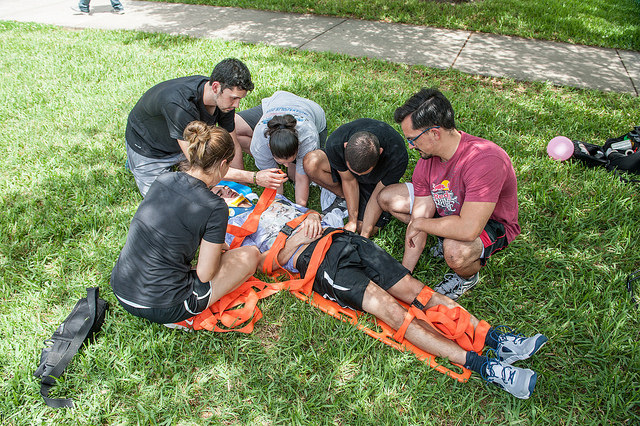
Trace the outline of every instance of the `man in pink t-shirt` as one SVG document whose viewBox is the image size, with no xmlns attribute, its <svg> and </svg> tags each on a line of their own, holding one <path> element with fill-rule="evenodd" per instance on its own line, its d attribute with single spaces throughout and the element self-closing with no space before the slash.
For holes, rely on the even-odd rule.
<svg viewBox="0 0 640 426">
<path fill-rule="evenodd" d="M 395 111 L 395 121 L 400 124 L 410 148 L 419 152 L 421 157 L 414 170 L 412 183 L 391 185 L 379 193 L 378 202 L 381 207 L 407 224 L 403 265 L 412 271 L 417 263 L 426 243 L 427 234 L 438 236 L 438 245 L 431 249 L 432 256 L 444 258 L 453 271 L 433 289 L 455 300 L 478 282 L 480 269 L 492 254 L 506 247 L 520 232 L 518 221 L 517 183 L 511 160 L 505 151 L 493 142 L 464 133 L 455 128 L 454 111 L 448 99 L 436 89 L 422 89 Z"/>
</svg>

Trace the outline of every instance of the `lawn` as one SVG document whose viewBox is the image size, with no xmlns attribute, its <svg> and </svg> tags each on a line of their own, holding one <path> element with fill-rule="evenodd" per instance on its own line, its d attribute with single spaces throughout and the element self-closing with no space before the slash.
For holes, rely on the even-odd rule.
<svg viewBox="0 0 640 426">
<path fill-rule="evenodd" d="M 613 48 L 640 50 L 640 0 L 634 0 L 484 0 L 372 0 L 364 2 L 359 0 L 155 0 L 179 3 L 201 4 L 287 12 L 307 13 L 354 18 L 484 32 Z"/>
<path fill-rule="evenodd" d="M 548 159 L 545 144 L 557 134 L 599 144 L 640 124 L 640 99 L 633 96 L 466 75 L 454 70 L 438 70 L 345 56 L 127 31 L 69 30 L 46 26 L 0 22 L 0 67 L 4 77 L 0 82 L 1 155 L 0 160 L 0 419 L 3 424 L 390 424 L 637 424 L 640 420 L 640 315 L 625 289 L 625 277 L 640 267 L 638 224 L 640 201 L 637 184 L 626 183 L 606 171 Z M 429 368 L 412 356 L 388 347 L 282 292 L 260 303 L 264 315 L 253 334 L 182 333 L 134 318 L 118 306 L 108 281 L 140 198 L 131 175 L 125 170 L 124 133 L 127 114 L 143 92 L 157 82 L 179 76 L 209 73 L 213 65 L 228 55 L 242 59 L 253 72 L 256 89 L 240 106 L 247 109 L 280 88 L 317 101 L 326 110 L 330 131 L 346 121 L 365 116 L 392 122 L 393 110 L 421 86 L 437 86 L 453 101 L 459 129 L 496 141 L 511 155 L 519 181 L 520 222 L 523 232 L 505 252 L 494 257 L 481 273 L 481 284 L 459 300 L 469 311 L 493 324 L 513 325 L 526 335 L 542 331 L 551 341 L 535 358 L 521 363 L 540 374 L 535 394 L 527 401 L 518 400 L 475 377 L 461 384 Z M 89 286 L 98 286 L 111 305 L 99 339 L 73 359 L 54 395 L 74 397 L 78 406 L 75 410 L 54 410 L 43 405 L 34 376 L 43 342 L 49 337 Z M 400 260 L 404 226 L 394 221 L 374 240 Z M 423 255 L 414 275 L 431 286 L 448 270 L 443 263 Z M 412 152 L 408 180 L 417 158 Z"/>
</svg>

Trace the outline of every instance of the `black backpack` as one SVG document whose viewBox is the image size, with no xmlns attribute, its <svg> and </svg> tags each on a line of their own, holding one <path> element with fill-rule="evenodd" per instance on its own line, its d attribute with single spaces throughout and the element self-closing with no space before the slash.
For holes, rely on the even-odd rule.
<svg viewBox="0 0 640 426">
<path fill-rule="evenodd" d="M 576 159 L 591 167 L 598 166 L 604 166 L 607 170 L 617 172 L 622 171 L 636 174 L 640 174 L 640 126 L 636 126 L 633 130 L 626 134 L 616 138 L 608 139 L 603 146 L 600 146 L 580 141 L 574 140 L 574 151 L 572 158 Z M 630 181 L 637 182 L 637 180 L 628 180 Z"/>
<path fill-rule="evenodd" d="M 56 408 L 65 407 L 74 407 L 72 399 L 63 398 L 57 399 L 48 397 L 49 392 L 73 357 L 84 343 L 89 341 L 100 329 L 104 321 L 106 311 L 108 307 L 108 303 L 99 297 L 99 288 L 87 288 L 87 297 L 79 300 L 69 315 L 57 329 L 51 338 L 45 341 L 45 347 L 42 351 L 39 366 L 33 375 L 41 379 L 41 395 L 48 406 Z"/>
</svg>

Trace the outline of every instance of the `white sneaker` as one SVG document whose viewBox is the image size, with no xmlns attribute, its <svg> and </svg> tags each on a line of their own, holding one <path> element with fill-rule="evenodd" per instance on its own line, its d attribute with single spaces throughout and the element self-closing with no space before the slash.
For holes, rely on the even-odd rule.
<svg viewBox="0 0 640 426">
<path fill-rule="evenodd" d="M 76 13 L 73 14 L 78 15 L 89 15 L 90 13 L 90 11 L 89 10 L 85 11 L 81 10 L 78 6 L 71 6 L 70 9 Z"/>
<path fill-rule="evenodd" d="M 348 213 L 347 209 L 346 200 L 327 190 L 323 188 L 321 192 L 321 203 L 322 215 L 326 215 L 330 212 L 337 210 L 340 210 L 335 213 L 339 215 L 344 219 L 348 217 Z"/>
<path fill-rule="evenodd" d="M 320 202 L 321 210 L 323 211 L 327 209 L 333 202 L 336 198 L 336 194 L 333 193 L 325 188 L 321 188 L 320 198 Z"/>
<path fill-rule="evenodd" d="M 168 323 L 162 324 L 166 327 L 172 329 L 176 329 L 189 332 L 193 332 L 194 331 L 193 324 L 193 318 L 189 318 L 191 319 L 184 320 L 177 323 Z"/>
</svg>

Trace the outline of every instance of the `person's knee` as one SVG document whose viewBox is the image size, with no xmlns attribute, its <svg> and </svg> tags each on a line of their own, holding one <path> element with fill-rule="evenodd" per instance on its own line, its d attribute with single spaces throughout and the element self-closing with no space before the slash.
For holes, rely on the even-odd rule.
<svg viewBox="0 0 640 426">
<path fill-rule="evenodd" d="M 391 187 L 387 187 L 382 189 L 377 196 L 377 200 L 378 204 L 383 211 L 391 212 L 395 203 L 397 203 L 397 196 L 394 192 Z"/>
<path fill-rule="evenodd" d="M 321 150 L 314 150 L 305 155 L 303 161 L 303 165 L 305 173 L 312 179 L 318 176 L 323 169 L 325 165 L 326 158 L 326 154 Z"/>
<path fill-rule="evenodd" d="M 467 243 L 463 243 L 455 240 L 445 239 L 443 242 L 443 247 L 444 259 L 449 267 L 454 270 L 464 268 L 470 263 L 476 260 L 479 256 L 474 253 L 473 246 Z"/>
<path fill-rule="evenodd" d="M 242 264 L 245 265 L 246 269 L 250 271 L 255 271 L 258 265 L 259 260 L 261 254 L 257 247 L 253 246 L 245 246 L 234 250 L 237 250 L 236 254 Z"/>
<path fill-rule="evenodd" d="M 432 297 L 426 306 L 428 308 L 439 305 L 442 305 L 450 309 L 462 306 L 450 298 L 436 292 L 432 296 Z"/>
<path fill-rule="evenodd" d="M 395 184 L 386 187 L 379 192 L 377 196 L 377 202 L 381 209 L 384 211 L 392 213 L 402 213 L 409 214 L 409 202 L 408 193 L 402 193 L 400 185 L 404 186 L 404 184 Z"/>
</svg>

